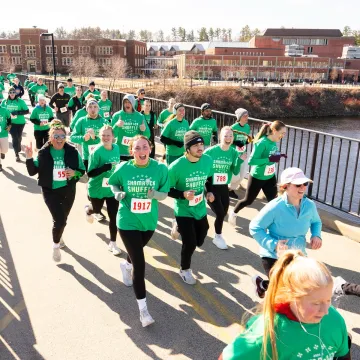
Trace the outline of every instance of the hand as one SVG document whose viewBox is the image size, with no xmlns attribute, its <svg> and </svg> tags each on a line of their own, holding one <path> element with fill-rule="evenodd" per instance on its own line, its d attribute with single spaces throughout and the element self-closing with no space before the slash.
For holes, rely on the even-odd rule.
<svg viewBox="0 0 360 360">
<path fill-rule="evenodd" d="M 270 162 L 274 162 L 278 163 L 280 161 L 281 157 L 281 155 L 279 154 L 274 154 L 269 156 L 269 160 Z"/>
<path fill-rule="evenodd" d="M 29 146 L 25 146 L 25 149 L 26 159 L 31 159 L 33 157 L 32 142 L 31 140 Z"/>
<path fill-rule="evenodd" d="M 158 129 L 158 127 L 159 127 L 156 123 L 153 128 L 154 129 Z"/>
<path fill-rule="evenodd" d="M 195 193 L 195 191 L 193 190 L 188 190 L 190 191 L 186 191 L 183 193 L 185 198 L 186 199 L 190 201 L 194 199 Z"/>
<path fill-rule="evenodd" d="M 124 122 L 124 121 L 120 119 L 118 120 L 120 121 L 117 121 L 116 125 L 121 128 L 122 126 L 123 128 Z"/>
<path fill-rule="evenodd" d="M 116 192 L 115 191 L 114 196 L 117 201 L 121 201 L 126 195 L 126 193 L 121 191 L 122 192 Z"/>
<path fill-rule="evenodd" d="M 59 108 L 55 106 L 54 110 L 55 108 L 55 112 L 59 112 Z"/>
<path fill-rule="evenodd" d="M 244 153 L 240 155 L 239 158 L 243 160 L 244 162 L 247 158 L 247 153 Z"/>
<path fill-rule="evenodd" d="M 18 116 L 16 115 L 11 114 L 11 119 L 14 119 Z"/>
<path fill-rule="evenodd" d="M 210 202 L 211 204 L 215 199 L 215 197 L 212 192 L 208 192 L 206 195 L 206 200 Z"/>
<path fill-rule="evenodd" d="M 316 250 L 320 249 L 322 245 L 322 239 L 321 239 L 318 237 L 315 236 L 311 238 L 310 243 L 311 249 Z"/>
<path fill-rule="evenodd" d="M 9 132 L 11 128 L 11 125 L 9 125 L 4 129 Z"/>
<path fill-rule="evenodd" d="M 289 240 L 279 240 L 276 246 L 275 250 L 277 254 L 278 257 L 280 257 L 283 252 L 288 249 L 288 245 L 286 245 L 288 241 Z"/>
<path fill-rule="evenodd" d="M 83 137 L 83 138 L 85 141 L 89 141 L 90 137 L 91 137 L 89 133 L 86 133 Z"/>
<path fill-rule="evenodd" d="M 145 127 L 144 119 L 143 121 L 139 128 L 140 128 L 140 131 L 144 132 L 146 129 L 146 125 Z"/>
<path fill-rule="evenodd" d="M 95 139 L 95 134 L 94 129 L 90 128 L 87 130 L 87 134 L 88 132 L 93 140 Z"/>
<path fill-rule="evenodd" d="M 65 170 L 65 172 L 67 179 L 71 179 L 75 174 L 75 170 L 73 170 L 69 168 Z"/>
</svg>

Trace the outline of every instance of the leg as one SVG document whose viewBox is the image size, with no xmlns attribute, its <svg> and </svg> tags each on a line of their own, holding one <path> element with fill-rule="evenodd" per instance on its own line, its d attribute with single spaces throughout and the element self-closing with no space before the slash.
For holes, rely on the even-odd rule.
<svg viewBox="0 0 360 360">
<path fill-rule="evenodd" d="M 209 226 L 206 214 L 202 219 L 198 220 L 195 220 L 195 225 L 196 241 L 196 245 L 200 248 L 203 244 L 208 232 Z"/>
<path fill-rule="evenodd" d="M 8 137 L 3 137 L 5 138 L 0 138 L 0 155 L 1 153 L 0 161 L 1 163 L 1 159 L 3 159 L 5 158 L 5 154 L 8 152 L 9 144 Z"/>
<path fill-rule="evenodd" d="M 113 197 L 109 198 L 106 198 L 106 202 L 107 210 L 109 217 L 109 222 L 110 240 L 114 242 L 116 241 L 117 230 L 116 219 L 117 214 L 119 205 L 119 202 Z"/>
<path fill-rule="evenodd" d="M 195 228 L 195 219 L 188 217 L 175 217 L 178 225 L 178 230 L 181 235 L 182 242 L 181 259 L 181 269 L 186 270 L 190 269 L 191 263 L 191 258 L 196 248 L 197 244 L 197 236 Z"/>
<path fill-rule="evenodd" d="M 238 187 L 240 183 L 240 174 L 236 175 L 233 175 L 231 179 L 231 181 L 229 185 L 229 190 L 232 191 L 236 190 Z"/>
<path fill-rule="evenodd" d="M 234 208 L 234 213 L 237 213 L 242 209 L 247 206 L 252 204 L 258 195 L 261 189 L 263 184 L 263 180 L 259 180 L 249 175 L 248 184 L 246 192 L 244 199 L 238 201 Z"/>
<path fill-rule="evenodd" d="M 49 138 L 49 130 L 45 130 L 43 131 L 42 132 L 42 144 L 43 146 L 48 142 Z"/>
<path fill-rule="evenodd" d="M 40 130 L 34 130 L 34 135 L 36 143 L 36 149 L 40 150 L 42 148 L 43 144 L 42 131 Z"/>
<path fill-rule="evenodd" d="M 240 185 L 243 179 L 244 179 L 248 169 L 248 157 L 241 165 L 239 176 L 239 185 Z"/>
<path fill-rule="evenodd" d="M 268 202 L 269 202 L 277 197 L 277 185 L 276 176 L 273 176 L 272 178 L 268 180 L 263 184 L 262 189 L 265 195 Z"/>
<path fill-rule="evenodd" d="M 18 132 L 18 152 L 20 152 L 21 151 L 22 139 L 23 130 L 25 126 L 25 124 L 21 125 L 19 125 Z"/>
<path fill-rule="evenodd" d="M 360 297 L 360 285 L 352 283 L 350 283 L 346 282 L 342 287 L 343 292 L 347 295 L 355 295 Z"/>
<path fill-rule="evenodd" d="M 213 194 L 214 192 L 215 199 L 212 203 L 208 202 L 208 204 L 214 213 L 215 213 L 216 217 L 214 224 L 216 234 L 222 234 L 222 230 L 224 218 L 225 218 L 226 214 L 223 207 L 220 194 L 220 190 L 218 188 L 222 185 L 214 185 L 214 189 Z"/>
<path fill-rule="evenodd" d="M 261 258 L 263 267 L 268 277 L 270 277 L 270 271 L 274 265 L 277 261 L 277 259 L 265 257 L 263 258 Z M 269 281 L 267 280 L 263 280 L 262 282 L 262 286 L 266 292 L 269 284 Z"/>
<path fill-rule="evenodd" d="M 17 156 L 20 151 L 19 138 L 19 129 L 21 125 L 16 124 L 12 124 L 10 131 L 10 133 L 12 137 L 12 143 L 15 154 Z"/>
<path fill-rule="evenodd" d="M 87 173 L 88 167 L 88 160 L 83 160 L 83 162 Z"/>
<path fill-rule="evenodd" d="M 100 213 L 101 210 L 103 206 L 105 199 L 105 198 L 100 199 L 98 198 L 89 198 L 89 199 L 91 203 L 91 208 L 90 206 L 87 212 L 88 215 L 97 214 L 95 213 Z"/>
</svg>

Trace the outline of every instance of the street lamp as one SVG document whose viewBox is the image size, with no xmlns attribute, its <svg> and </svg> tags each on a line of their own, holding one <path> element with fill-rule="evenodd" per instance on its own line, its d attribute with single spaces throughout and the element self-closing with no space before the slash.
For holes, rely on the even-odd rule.
<svg viewBox="0 0 360 360">
<path fill-rule="evenodd" d="M 53 33 L 42 33 L 41 32 L 40 37 L 46 37 L 51 36 L 52 53 L 52 57 L 54 80 L 54 86 L 55 88 L 56 80 L 56 73 L 55 56 L 54 38 L 54 37 Z"/>
</svg>

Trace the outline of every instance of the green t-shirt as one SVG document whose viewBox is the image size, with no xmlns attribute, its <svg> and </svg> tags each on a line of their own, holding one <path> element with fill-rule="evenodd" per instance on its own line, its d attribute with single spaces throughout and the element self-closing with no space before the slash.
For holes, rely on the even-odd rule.
<svg viewBox="0 0 360 360">
<path fill-rule="evenodd" d="M 78 120 L 76 124 L 73 132 L 70 137 L 70 140 L 75 143 L 82 144 L 83 158 L 84 160 L 88 160 L 89 154 L 93 152 L 96 147 L 95 145 L 100 143 L 99 133 L 100 129 L 108 122 L 99 116 L 95 119 L 92 119 L 87 116 L 84 116 Z M 87 132 L 88 129 L 93 129 L 95 133 L 95 139 L 90 138 L 88 141 L 85 141 L 83 137 Z"/>
<path fill-rule="evenodd" d="M 31 92 L 31 87 L 37 84 L 37 82 L 31 81 L 30 80 L 27 86 L 27 87 L 29 94 L 33 94 Z"/>
<path fill-rule="evenodd" d="M 76 92 L 76 90 L 75 86 L 71 86 L 73 87 L 66 87 L 64 88 L 64 92 L 70 95 L 70 97 L 71 97 L 75 96 Z"/>
<path fill-rule="evenodd" d="M 57 189 L 62 187 L 67 186 L 67 181 L 65 173 L 66 168 L 65 167 L 64 157 L 65 151 L 64 149 L 59 150 L 55 149 L 51 146 L 50 149 L 50 153 L 54 161 L 52 189 Z M 85 167 L 82 160 L 80 156 L 80 154 L 78 154 L 78 161 L 79 165 L 78 169 L 85 170 Z M 34 160 L 34 164 L 38 167 L 38 160 L 36 157 Z"/>
<path fill-rule="evenodd" d="M 174 114 L 167 109 L 164 109 L 159 115 L 157 123 L 160 127 L 164 127 L 164 123 L 170 115 Z"/>
<path fill-rule="evenodd" d="M 143 117 L 144 116 L 149 127 L 150 127 L 151 114 L 150 113 L 148 114 L 143 113 Z M 154 114 L 154 123 L 153 127 L 156 123 L 156 119 L 157 120 L 156 114 Z"/>
<path fill-rule="evenodd" d="M 7 75 L 7 79 L 8 79 L 10 85 L 13 85 L 13 79 L 16 78 L 16 74 L 12 73 L 11 73 Z"/>
<path fill-rule="evenodd" d="M 11 113 L 17 111 L 24 111 L 28 110 L 28 108 L 25 102 L 25 101 L 20 98 L 16 98 L 12 101 L 9 97 L 8 99 L 2 101 L 1 106 L 2 107 L 6 109 Z M 14 115 L 17 117 L 11 119 L 11 123 L 14 124 L 18 124 L 22 125 L 26 123 L 25 116 L 23 115 Z"/>
<path fill-rule="evenodd" d="M 28 80 L 27 78 L 24 83 L 24 87 L 27 88 L 27 87 L 30 82 L 29 78 Z"/>
<path fill-rule="evenodd" d="M 189 122 L 185 119 L 179 121 L 175 118 L 168 122 L 167 122 L 161 134 L 162 135 L 170 139 L 183 142 L 185 133 L 189 130 Z M 180 148 L 174 145 L 166 145 L 166 154 L 170 156 L 180 156 L 184 154 L 185 150 L 184 146 Z"/>
<path fill-rule="evenodd" d="M 250 175 L 259 180 L 267 180 L 275 176 L 276 170 L 276 163 L 269 161 L 269 156 L 277 153 L 278 149 L 276 143 L 268 139 L 268 137 L 264 135 L 259 141 L 254 144 L 248 163 L 251 167 Z"/>
<path fill-rule="evenodd" d="M 190 201 L 186 199 L 175 199 L 175 204 L 174 208 L 175 216 L 186 217 L 191 217 L 198 220 L 206 216 L 206 206 L 204 190 L 207 179 L 213 175 L 213 162 L 210 156 L 204 154 L 199 160 L 198 162 L 193 163 L 188 160 L 186 156 L 181 157 L 172 163 L 169 167 L 170 188 L 174 188 L 183 192 L 190 190 L 195 190 L 195 196 L 194 200 Z"/>
<path fill-rule="evenodd" d="M 87 116 L 87 112 L 85 108 L 85 107 L 83 108 L 78 110 L 75 114 L 75 115 L 72 120 L 70 124 L 70 129 L 74 129 L 76 124 L 78 120 L 85 116 Z M 104 118 L 104 115 L 101 109 L 99 109 L 99 116 L 103 118 Z M 71 102 L 71 99 L 70 100 Z"/>
<path fill-rule="evenodd" d="M 111 122 L 111 116 L 112 106 L 112 102 L 108 99 L 104 100 L 106 101 L 100 100 L 98 103 L 99 107 L 102 111 L 104 115 L 104 119 L 110 122 Z"/>
<path fill-rule="evenodd" d="M 328 360 L 347 355 L 349 351 L 348 344 L 348 336 L 345 321 L 335 308 L 331 306 L 327 315 L 322 318 L 321 322 L 320 337 L 319 334 L 319 324 L 302 324 L 308 333 L 305 332 L 297 321 L 289 320 L 285 315 L 279 314 L 274 315 L 276 323 L 275 327 L 277 351 L 279 360 L 299 359 L 304 360 Z M 222 355 L 223 360 L 254 359 L 260 359 L 262 349 L 264 328 L 264 319 L 261 314 L 250 319 L 246 326 L 246 330 L 224 349 Z M 270 342 L 268 348 L 269 359 L 273 358 Z"/>
<path fill-rule="evenodd" d="M 35 100 L 37 103 L 38 99 L 38 96 L 41 95 L 46 95 L 44 94 L 48 92 L 48 89 L 46 85 L 45 84 L 39 85 L 36 83 L 35 85 L 31 86 L 30 90 L 31 94 L 35 96 Z"/>
<path fill-rule="evenodd" d="M 129 113 L 122 110 L 113 114 L 111 126 L 113 126 L 114 134 L 117 140 L 120 150 L 120 155 L 129 156 L 129 143 L 131 139 L 135 136 L 139 134 L 143 135 L 148 138 L 150 137 L 150 131 L 146 121 L 143 115 L 136 111 Z M 116 126 L 116 124 L 120 119 L 124 121 L 123 127 Z M 145 123 L 146 129 L 143 133 L 140 129 L 140 124 Z"/>
<path fill-rule="evenodd" d="M 211 142 L 212 134 L 217 132 L 218 128 L 217 127 L 217 121 L 213 118 L 209 119 L 205 119 L 201 116 L 193 121 L 190 126 L 190 130 L 192 130 L 196 131 L 203 137 L 205 146 L 210 146 Z"/>
<path fill-rule="evenodd" d="M 0 110 L 0 138 L 7 138 L 8 136 L 8 132 L 6 129 L 8 125 L 8 119 L 10 119 L 11 118 L 10 113 L 7 109 L 1 107 Z"/>
<path fill-rule="evenodd" d="M 109 184 L 119 186 L 127 194 L 120 202 L 117 218 L 117 228 L 124 230 L 137 230 L 144 231 L 156 229 L 158 218 L 158 201 L 154 199 L 149 200 L 147 195 L 149 190 L 153 189 L 160 192 L 169 193 L 169 187 L 168 170 L 165 165 L 150 158 L 148 165 L 144 167 L 139 167 L 134 164 L 134 160 L 130 160 L 122 163 L 116 167 L 114 174 L 109 178 Z"/>
<path fill-rule="evenodd" d="M 92 94 L 94 95 L 94 99 L 98 101 L 100 98 L 100 92 L 97 90 L 95 89 L 92 93 L 89 89 L 85 91 L 82 98 L 82 102 L 85 106 L 86 104 L 86 99 L 87 95 Z"/>
<path fill-rule="evenodd" d="M 39 121 L 45 125 L 42 125 L 42 126 L 34 124 L 34 130 L 41 130 L 41 131 L 50 129 L 49 123 L 54 117 L 52 109 L 47 105 L 44 107 L 37 105 L 33 110 L 30 117 L 30 121 L 32 119 L 40 120 Z"/>
<path fill-rule="evenodd" d="M 0 82 L 0 99 L 4 99 L 3 91 L 5 90 L 4 84 Z"/>
<path fill-rule="evenodd" d="M 137 112 L 138 110 L 138 105 L 139 99 L 136 99 L 135 102 L 134 108 Z M 144 104 L 145 99 L 141 99 L 140 102 L 141 106 L 145 105 Z M 139 112 L 143 111 L 142 110 L 141 108 Z"/>
<path fill-rule="evenodd" d="M 90 178 L 88 184 L 88 193 L 89 197 L 101 199 L 107 197 L 113 197 L 114 195 L 109 186 L 108 181 L 110 177 L 113 173 L 115 169 L 115 164 L 118 164 L 120 161 L 120 155 L 119 148 L 117 144 L 113 144 L 111 150 L 106 149 L 101 143 L 95 147 L 94 153 L 90 154 L 88 172 L 94 169 L 100 168 L 102 166 L 106 164 L 113 163 L 112 169 L 105 172 L 97 176 Z"/>
<path fill-rule="evenodd" d="M 240 131 L 245 133 L 250 134 L 251 130 L 250 125 L 248 124 L 243 125 L 245 126 L 241 126 L 238 122 L 234 124 L 230 127 L 234 130 Z M 234 133 L 234 141 L 240 141 L 245 142 L 247 141 L 247 137 L 245 135 L 239 134 Z M 241 154 L 245 152 L 246 152 L 246 145 L 242 146 L 244 147 L 239 147 L 234 144 L 233 145 L 238 151 Z"/>
<path fill-rule="evenodd" d="M 243 162 L 243 160 L 239 158 L 239 154 L 232 146 L 226 151 L 222 150 L 219 144 L 206 149 L 205 153 L 211 157 L 213 161 L 213 185 L 222 185 L 229 184 L 231 181 L 232 175 L 238 175 L 240 171 L 240 167 Z"/>
</svg>

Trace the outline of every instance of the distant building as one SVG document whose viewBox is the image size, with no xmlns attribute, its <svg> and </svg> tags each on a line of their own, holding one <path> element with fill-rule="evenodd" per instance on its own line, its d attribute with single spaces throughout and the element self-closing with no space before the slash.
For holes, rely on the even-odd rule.
<svg viewBox="0 0 360 360">
<path fill-rule="evenodd" d="M 344 46 L 342 56 L 343 59 L 360 59 L 360 46 Z"/>
</svg>

